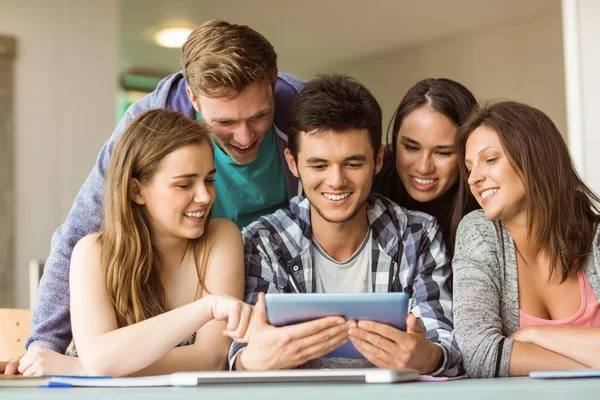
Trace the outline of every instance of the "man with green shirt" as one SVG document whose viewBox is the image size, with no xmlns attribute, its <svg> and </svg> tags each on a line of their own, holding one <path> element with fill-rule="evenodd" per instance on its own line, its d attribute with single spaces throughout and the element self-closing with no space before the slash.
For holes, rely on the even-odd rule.
<svg viewBox="0 0 600 400">
<path fill-rule="evenodd" d="M 54 234 L 32 319 L 32 333 L 25 344 L 29 354 L 35 350 L 27 360 L 47 367 L 35 372 L 46 375 L 82 375 L 81 366 L 77 359 L 63 355 L 72 338 L 69 308 L 69 276 L 70 258 L 74 245 L 84 236 L 101 228 L 105 176 L 113 146 L 123 130 L 135 116 L 150 109 L 163 108 L 180 112 L 191 119 L 200 119 L 210 127 L 215 145 L 215 158 L 217 195 L 213 208 L 213 216 L 231 219 L 241 228 L 256 218 L 280 208 L 301 191 L 298 180 L 287 167 L 284 154 L 287 143 L 289 108 L 304 83 L 291 75 L 278 73 L 276 53 L 267 39 L 247 26 L 212 20 L 202 25 L 191 34 L 182 48 L 182 71 L 167 77 L 160 82 L 156 90 L 131 106 L 106 144 L 102 147 L 95 166 L 81 189 L 65 222 Z M 27 368 L 17 360 L 6 366 L 6 372 L 11 373 Z"/>
<path fill-rule="evenodd" d="M 280 158 L 275 156 L 278 152 L 274 124 L 265 134 L 260 145 L 252 144 L 252 138 L 261 136 L 245 132 L 241 129 L 242 134 L 235 135 L 229 135 L 227 130 L 223 128 L 223 135 L 219 134 L 223 119 L 218 119 L 212 123 L 214 134 L 213 139 L 214 149 L 214 160 L 217 173 L 215 177 L 215 185 L 217 197 L 212 207 L 212 217 L 217 218 L 225 218 L 234 221 L 240 229 L 247 225 L 260 216 L 273 212 L 288 202 L 284 172 L 285 167 L 281 162 Z M 206 122 L 197 110 L 196 119 Z M 250 143 L 242 146 L 238 143 L 245 140 Z M 233 136 L 233 145 L 229 136 Z"/>
</svg>

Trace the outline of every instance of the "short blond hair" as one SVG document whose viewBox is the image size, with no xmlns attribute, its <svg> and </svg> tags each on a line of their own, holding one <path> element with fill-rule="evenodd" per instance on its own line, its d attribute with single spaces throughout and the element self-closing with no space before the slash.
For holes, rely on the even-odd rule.
<svg viewBox="0 0 600 400">
<path fill-rule="evenodd" d="M 202 95 L 215 98 L 236 98 L 248 85 L 268 79 L 274 87 L 277 79 L 277 54 L 269 41 L 259 33 L 245 25 L 231 24 L 227 22 L 218 20 L 210 20 L 192 32 L 182 48 L 182 62 L 183 73 L 192 92 L 195 96 Z"/>
</svg>

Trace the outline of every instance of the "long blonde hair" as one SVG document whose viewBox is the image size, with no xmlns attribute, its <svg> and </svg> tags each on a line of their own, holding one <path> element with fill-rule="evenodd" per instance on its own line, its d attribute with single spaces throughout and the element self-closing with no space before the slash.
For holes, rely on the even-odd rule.
<svg viewBox="0 0 600 400">
<path fill-rule="evenodd" d="M 107 291 L 114 307 L 119 327 L 130 325 L 160 314 L 166 311 L 166 303 L 164 291 L 159 277 L 162 256 L 151 240 L 151 234 L 144 207 L 135 203 L 131 198 L 131 186 L 133 177 L 142 183 L 147 182 L 156 174 L 163 159 L 172 152 L 182 147 L 197 144 L 205 144 L 212 147 L 208 134 L 208 128 L 175 112 L 157 109 L 142 113 L 133 120 L 119 138 L 112 153 L 106 183 L 104 203 L 104 216 L 99 238 L 102 249 L 101 254 L 101 263 L 106 280 Z M 199 238 L 190 241 L 197 263 L 201 254 L 206 255 L 205 234 Z M 203 273 L 199 277 L 199 285 L 204 290 Z"/>
</svg>

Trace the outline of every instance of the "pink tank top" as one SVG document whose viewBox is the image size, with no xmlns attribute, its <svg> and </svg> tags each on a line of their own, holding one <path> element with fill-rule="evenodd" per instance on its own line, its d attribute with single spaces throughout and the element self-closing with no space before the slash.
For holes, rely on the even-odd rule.
<svg viewBox="0 0 600 400">
<path fill-rule="evenodd" d="M 531 315 L 519 309 L 519 325 L 520 329 L 530 326 L 548 325 L 555 326 L 588 327 L 600 327 L 600 303 L 596 297 L 583 269 L 578 272 L 578 277 L 582 295 L 582 300 L 580 309 L 576 314 L 568 318 L 559 320 L 548 320 L 539 318 Z"/>
</svg>

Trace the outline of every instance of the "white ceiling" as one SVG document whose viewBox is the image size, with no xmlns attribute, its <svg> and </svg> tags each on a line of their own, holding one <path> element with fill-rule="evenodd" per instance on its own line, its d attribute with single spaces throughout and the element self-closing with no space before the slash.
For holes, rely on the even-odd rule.
<svg viewBox="0 0 600 400">
<path fill-rule="evenodd" d="M 212 18 L 249 25 L 270 39 L 278 54 L 280 70 L 303 76 L 316 70 L 341 62 L 441 38 L 465 31 L 475 31 L 512 20 L 526 19 L 559 11 L 561 0 L 347 0 L 121 0 L 121 41 L 120 70 L 125 71 L 137 68 L 167 72 L 179 70 L 180 49 L 163 49 L 153 43 L 152 36 L 157 29 L 170 26 L 188 26 L 193 28 Z"/>
</svg>

